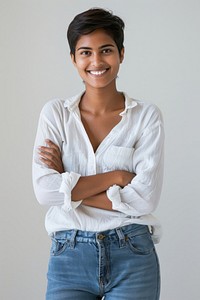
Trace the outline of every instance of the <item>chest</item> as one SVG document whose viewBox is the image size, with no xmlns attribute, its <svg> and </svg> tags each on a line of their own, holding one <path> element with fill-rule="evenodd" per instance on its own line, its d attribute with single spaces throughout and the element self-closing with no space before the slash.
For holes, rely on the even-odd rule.
<svg viewBox="0 0 200 300">
<path fill-rule="evenodd" d="M 112 130 L 112 129 L 118 125 L 122 118 L 119 114 L 119 112 L 113 112 L 108 114 L 104 114 L 99 116 L 94 116 L 90 114 L 83 112 L 81 112 L 81 117 L 82 123 L 89 139 L 95 153 L 96 150 L 102 142 L 109 134 Z"/>
<path fill-rule="evenodd" d="M 71 114 L 64 126 L 62 150 L 62 158 L 65 169 L 66 170 L 78 173 L 84 176 L 115 170 L 123 170 L 134 171 L 133 166 L 133 158 L 135 145 L 138 138 L 138 130 L 137 121 L 133 122 L 134 119 L 127 115 L 119 116 L 120 112 L 112 115 L 106 115 L 99 117 L 94 117 L 83 114 Z"/>
</svg>

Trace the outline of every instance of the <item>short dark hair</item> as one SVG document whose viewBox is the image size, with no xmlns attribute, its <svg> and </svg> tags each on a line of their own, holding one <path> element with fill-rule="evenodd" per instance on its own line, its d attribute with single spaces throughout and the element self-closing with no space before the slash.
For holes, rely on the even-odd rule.
<svg viewBox="0 0 200 300">
<path fill-rule="evenodd" d="M 98 29 L 102 29 L 116 42 L 117 47 L 120 54 L 124 46 L 123 44 L 124 40 L 124 29 L 125 25 L 123 20 L 119 17 L 115 15 L 110 11 L 99 8 L 92 8 L 77 15 L 76 15 L 72 21 L 69 25 L 67 32 L 67 37 L 70 49 L 70 53 L 75 55 L 75 48 L 78 41 L 81 36 L 88 34 Z"/>
</svg>

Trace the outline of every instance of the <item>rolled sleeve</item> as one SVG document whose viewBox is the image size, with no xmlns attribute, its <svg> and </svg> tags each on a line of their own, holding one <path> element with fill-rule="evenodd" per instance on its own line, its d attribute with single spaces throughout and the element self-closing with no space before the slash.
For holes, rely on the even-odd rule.
<svg viewBox="0 0 200 300">
<path fill-rule="evenodd" d="M 163 180 L 164 162 L 163 155 L 164 157 L 164 132 L 162 120 L 162 116 L 160 115 L 159 110 L 155 110 L 155 114 L 151 118 L 150 122 L 143 131 L 135 146 L 135 151 L 133 157 L 133 171 L 136 175 L 129 184 L 122 188 L 115 185 L 110 187 L 107 191 L 107 196 L 112 203 L 112 208 L 131 216 L 139 217 L 145 215 L 151 214 L 156 208 L 160 198 Z"/>
<path fill-rule="evenodd" d="M 62 182 L 59 191 L 60 193 L 64 193 L 64 203 L 62 207 L 64 211 L 68 212 L 69 211 L 73 209 L 75 209 L 80 205 L 82 201 L 72 201 L 71 196 L 71 192 L 73 188 L 74 188 L 78 181 L 81 176 L 82 175 L 73 172 L 69 173 L 68 174 L 67 172 L 62 174 Z"/>
<path fill-rule="evenodd" d="M 76 209 L 81 203 L 81 201 L 72 201 L 71 196 L 71 192 L 81 176 L 80 174 L 73 172 L 65 172 L 61 174 L 55 170 L 48 167 L 40 160 L 38 152 L 38 147 L 42 145 L 46 146 L 45 141 L 47 139 L 58 145 L 61 152 L 62 150 L 63 132 L 58 128 L 61 128 L 61 122 L 63 122 L 59 114 L 59 101 L 53 101 L 46 104 L 42 110 L 39 121 L 35 142 L 33 154 L 32 171 L 33 186 L 36 197 L 38 201 L 41 205 L 54 206 L 61 206 L 63 210 L 68 211 L 72 209 Z"/>
<path fill-rule="evenodd" d="M 130 205 L 129 207 L 128 203 L 123 203 L 123 198 L 122 200 L 120 192 L 122 189 L 121 187 L 117 185 L 112 185 L 107 191 L 107 196 L 112 203 L 112 207 L 115 211 L 116 210 L 126 213 L 127 215 L 130 209 Z"/>
</svg>

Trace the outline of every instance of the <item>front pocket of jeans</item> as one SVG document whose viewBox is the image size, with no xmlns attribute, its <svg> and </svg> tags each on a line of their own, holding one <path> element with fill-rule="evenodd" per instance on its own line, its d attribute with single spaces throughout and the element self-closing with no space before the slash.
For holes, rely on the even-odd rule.
<svg viewBox="0 0 200 300">
<path fill-rule="evenodd" d="M 132 236 L 126 236 L 127 244 L 131 251 L 137 254 L 146 255 L 151 253 L 154 249 L 154 245 L 152 240 L 151 237 L 150 233 L 147 232 L 140 235 Z"/>
<path fill-rule="evenodd" d="M 52 238 L 52 242 L 51 251 L 50 251 L 52 256 L 57 256 L 63 253 L 65 250 L 67 246 L 68 242 L 67 243 L 66 239 L 58 239 Z"/>
</svg>

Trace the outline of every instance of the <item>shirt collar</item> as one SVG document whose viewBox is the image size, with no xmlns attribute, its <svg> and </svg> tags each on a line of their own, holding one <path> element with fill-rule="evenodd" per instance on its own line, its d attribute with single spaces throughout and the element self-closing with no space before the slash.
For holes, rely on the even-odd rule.
<svg viewBox="0 0 200 300">
<path fill-rule="evenodd" d="M 76 109 L 79 103 L 81 98 L 85 91 L 83 91 L 77 95 L 69 98 L 65 100 L 64 105 L 64 107 L 69 109 L 69 111 L 74 111 L 72 110 Z M 137 102 L 133 99 L 129 97 L 126 93 L 123 92 L 125 99 L 125 109 L 120 114 L 120 116 L 122 116 L 126 114 L 128 109 L 130 109 L 136 106 L 137 106 Z"/>
<path fill-rule="evenodd" d="M 85 91 L 80 93 L 79 94 L 69 98 L 65 100 L 64 105 L 64 107 L 69 109 L 69 111 L 71 111 L 75 109 L 75 107 L 76 109 L 78 105 L 81 99 L 81 98 Z"/>
<path fill-rule="evenodd" d="M 121 112 L 120 115 L 121 116 L 125 115 L 127 113 L 128 109 L 130 109 L 138 105 L 137 104 L 137 103 L 134 99 L 130 98 L 127 94 L 123 92 L 125 99 L 125 107 L 124 111 Z"/>
</svg>

